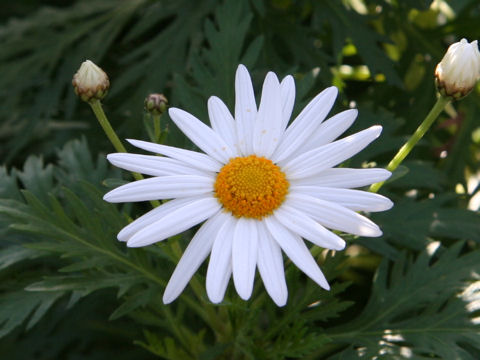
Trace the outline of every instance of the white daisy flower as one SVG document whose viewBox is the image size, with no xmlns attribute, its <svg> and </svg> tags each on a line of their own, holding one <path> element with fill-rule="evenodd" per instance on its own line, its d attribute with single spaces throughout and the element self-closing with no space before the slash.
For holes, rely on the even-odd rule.
<svg viewBox="0 0 480 360">
<path fill-rule="evenodd" d="M 177 298 L 201 264 L 210 253 L 206 282 L 207 297 L 214 303 L 222 302 L 231 274 L 236 290 L 242 299 L 250 299 L 257 267 L 268 293 L 278 306 L 285 306 L 288 295 L 284 272 L 282 251 L 307 275 L 325 290 L 329 285 L 303 239 L 323 248 L 342 251 L 346 241 L 326 228 L 363 236 L 377 237 L 383 234 L 378 226 L 355 211 L 383 211 L 392 207 L 392 202 L 382 195 L 351 189 L 386 180 L 391 172 L 378 168 L 359 169 L 333 168 L 361 150 L 380 135 L 381 126 L 374 126 L 339 140 L 335 140 L 355 121 L 357 110 L 346 110 L 324 121 L 338 93 L 335 87 L 328 88 L 316 96 L 287 128 L 294 104 L 295 86 L 291 75 L 279 82 L 275 73 L 269 72 L 264 81 L 260 104 L 257 108 L 250 76 L 244 65 L 238 65 L 235 82 L 236 100 L 234 118 L 220 98 L 213 96 L 207 101 L 211 127 L 181 109 L 169 108 L 172 121 L 206 154 L 137 140 L 127 140 L 135 147 L 164 156 L 119 153 L 107 155 L 112 165 L 153 177 L 121 186 L 106 194 L 104 200 L 111 202 L 121 202 L 172 199 L 129 224 L 117 236 L 130 247 L 146 246 L 165 239 L 204 222 L 189 243 L 166 288 L 163 299 L 166 304 Z"/>
</svg>

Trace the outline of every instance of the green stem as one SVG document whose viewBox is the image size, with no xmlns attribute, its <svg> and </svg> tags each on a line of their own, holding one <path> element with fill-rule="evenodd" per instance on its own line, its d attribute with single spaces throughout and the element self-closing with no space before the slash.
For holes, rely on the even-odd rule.
<svg viewBox="0 0 480 360">
<path fill-rule="evenodd" d="M 116 150 L 119 152 L 127 153 L 127 151 L 116 134 L 104 112 L 101 103 L 99 99 L 95 99 L 89 102 L 88 102 L 92 109 L 96 117 L 103 129 L 108 138 Z M 140 174 L 135 172 L 131 172 L 133 176 L 136 180 L 141 180 L 145 178 Z M 150 202 L 153 207 L 157 207 L 161 203 L 157 200 L 151 200 Z"/>
<path fill-rule="evenodd" d="M 161 115 L 153 115 L 154 133 L 154 142 L 157 143 L 160 141 L 161 130 L 160 125 L 160 121 Z"/>
<path fill-rule="evenodd" d="M 89 104 L 108 138 L 114 147 L 118 152 L 127 152 L 126 148 L 123 145 L 110 124 L 104 112 L 101 104 L 98 99 L 95 99 L 91 101 L 90 100 Z"/>
<path fill-rule="evenodd" d="M 447 97 L 440 96 L 437 101 L 433 107 L 424 120 L 407 142 L 402 146 L 394 157 L 387 166 L 386 169 L 392 172 L 397 168 L 411 151 L 418 142 L 421 139 L 431 126 L 445 107 L 450 101 Z M 377 192 L 382 186 L 385 182 L 380 182 L 371 185 L 370 190 L 372 192 Z"/>
</svg>

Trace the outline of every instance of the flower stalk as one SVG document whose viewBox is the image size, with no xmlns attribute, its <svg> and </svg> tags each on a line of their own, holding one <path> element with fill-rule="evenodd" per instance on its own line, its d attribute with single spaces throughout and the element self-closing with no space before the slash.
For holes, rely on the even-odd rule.
<svg viewBox="0 0 480 360">
<path fill-rule="evenodd" d="M 118 152 L 127 152 L 126 148 L 123 145 L 113 129 L 104 112 L 101 104 L 98 99 L 94 99 L 88 102 L 92 109 L 96 117 L 103 129 L 108 138 L 114 147 Z"/>
<path fill-rule="evenodd" d="M 144 103 L 146 112 L 149 113 L 153 121 L 153 135 L 151 140 L 156 143 L 159 143 L 161 138 L 161 129 L 160 125 L 161 115 L 167 110 L 168 102 L 167 98 L 162 94 L 158 93 L 154 93 L 147 96 Z"/>
<path fill-rule="evenodd" d="M 421 124 L 410 138 L 399 150 L 392 160 L 388 164 L 386 169 L 392 172 L 396 170 L 398 167 L 408 155 L 418 142 L 425 134 L 432 125 L 439 115 L 448 104 L 451 99 L 447 97 L 440 96 L 437 101 Z M 383 181 L 371 185 L 370 191 L 375 193 L 378 192 L 385 182 Z"/>
<path fill-rule="evenodd" d="M 160 121 L 161 115 L 153 115 L 154 133 L 154 142 L 156 142 L 158 143 L 160 139 L 161 133 Z"/>
</svg>

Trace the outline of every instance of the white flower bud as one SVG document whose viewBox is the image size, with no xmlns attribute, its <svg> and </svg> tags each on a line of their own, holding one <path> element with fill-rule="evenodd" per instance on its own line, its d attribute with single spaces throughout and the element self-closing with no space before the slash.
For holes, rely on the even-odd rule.
<svg viewBox="0 0 480 360">
<path fill-rule="evenodd" d="M 440 92 L 443 96 L 448 96 L 457 99 L 464 97 L 472 90 L 476 83 L 480 78 L 480 53 L 477 44 L 477 40 L 470 43 L 465 39 L 460 40 L 462 41 L 453 44 L 449 47 L 445 55 L 441 61 L 437 66 L 435 72 L 435 76 L 437 87 Z"/>
<path fill-rule="evenodd" d="M 93 99 L 97 99 L 100 100 L 104 98 L 109 88 L 110 84 L 107 74 L 99 67 L 89 60 L 84 61 L 73 77 L 72 83 L 76 94 L 84 101 L 89 101 Z"/>
</svg>

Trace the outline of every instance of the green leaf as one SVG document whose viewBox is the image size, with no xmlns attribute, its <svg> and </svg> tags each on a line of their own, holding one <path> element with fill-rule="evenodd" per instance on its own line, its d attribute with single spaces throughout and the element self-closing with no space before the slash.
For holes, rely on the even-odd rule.
<svg viewBox="0 0 480 360">
<path fill-rule="evenodd" d="M 10 175 L 9 175 L 6 167 L 2 166 L 0 168 L 0 198 L 8 198 L 17 200 L 21 200 L 21 195 L 18 189 L 17 178 L 16 173 L 12 171 Z"/>
<path fill-rule="evenodd" d="M 228 0 L 216 8 L 214 22 L 208 19 L 204 23 L 205 38 L 210 46 L 194 56 L 192 64 L 192 75 L 195 86 L 190 85 L 186 79 L 178 79 L 175 91 L 182 104 L 188 107 L 189 111 L 203 119 L 207 119 L 206 108 L 206 99 L 213 94 L 220 97 L 230 109 L 233 109 L 234 101 L 234 81 L 235 71 L 241 59 L 246 60 L 248 65 L 254 65 L 260 53 L 260 49 L 264 39 L 258 36 L 244 51 L 244 45 L 252 18 L 252 14 L 248 6 L 248 2 Z"/>
<path fill-rule="evenodd" d="M 418 200 L 406 197 L 395 202 L 394 207 L 387 212 L 372 214 L 372 218 L 383 230 L 385 239 L 394 244 L 403 248 L 408 248 L 414 250 L 423 250 L 427 244 L 431 242 L 431 237 L 442 239 L 473 240 L 480 243 L 480 219 L 478 214 L 470 210 L 459 208 L 455 206 L 460 200 L 456 194 L 448 194 L 444 193 L 434 197 L 422 200 Z M 368 246 L 369 238 L 361 243 L 375 251 L 375 247 Z"/>
<path fill-rule="evenodd" d="M 57 176 L 60 177 L 60 181 L 69 184 L 73 184 L 81 180 L 86 181 L 92 184 L 100 185 L 107 175 L 108 168 L 105 156 L 99 155 L 96 162 L 94 161 L 85 137 L 83 137 L 79 140 L 73 140 L 69 142 L 61 149 L 57 152 L 58 160 L 58 164 L 61 170 Z"/>
<path fill-rule="evenodd" d="M 0 249 L 0 271 L 20 262 L 33 259 L 40 257 L 46 253 L 33 249 L 17 245 L 13 245 L 5 248 Z"/>
<path fill-rule="evenodd" d="M 33 283 L 25 288 L 25 290 L 33 292 L 60 292 L 75 291 L 81 293 L 85 296 L 99 289 L 114 287 L 118 287 L 120 292 L 124 292 L 135 284 L 139 282 L 139 275 L 107 274 L 101 277 L 97 276 L 93 277 L 89 276 L 62 276 L 48 277 L 41 281 Z"/>
<path fill-rule="evenodd" d="M 17 172 L 19 179 L 23 182 L 24 187 L 34 194 L 43 202 L 47 202 L 47 194 L 52 191 L 54 187 L 53 182 L 53 166 L 51 165 L 44 166 L 44 162 L 41 157 L 31 156 L 25 162 L 22 171 Z"/>
<path fill-rule="evenodd" d="M 393 62 L 379 45 L 381 42 L 388 43 L 389 39 L 379 33 L 372 30 L 368 23 L 373 17 L 359 14 L 351 9 L 345 9 L 343 4 L 339 2 L 329 0 L 327 1 L 314 3 L 314 27 L 320 30 L 323 25 L 327 24 L 333 28 L 333 37 L 334 53 L 338 55 L 345 44 L 345 39 L 350 38 L 352 42 L 358 50 L 358 52 L 370 69 L 373 75 L 377 73 L 383 73 L 386 77 L 388 82 L 397 86 L 402 86 L 402 82 L 394 66 Z"/>
<path fill-rule="evenodd" d="M 52 306 L 65 292 L 58 291 L 47 293 L 42 293 L 30 294 L 22 290 L 21 290 L 0 295 L 0 337 L 2 337 L 9 333 L 28 319 L 27 329 L 32 328 L 45 314 Z"/>
<path fill-rule="evenodd" d="M 139 345 L 154 354 L 162 357 L 166 359 L 174 360 L 179 359 L 193 359 L 189 354 L 180 348 L 173 338 L 169 337 L 162 338 L 152 332 L 148 331 L 144 331 L 145 342 L 141 341 L 135 341 L 135 344 Z"/>
<path fill-rule="evenodd" d="M 399 177 L 394 178 L 395 172 L 389 180 L 388 179 L 389 186 L 398 188 L 417 189 L 428 189 L 436 191 L 442 191 L 446 182 L 445 176 L 442 172 L 435 168 L 432 163 L 418 160 L 410 160 L 403 163 L 404 168 L 409 172 Z"/>
<path fill-rule="evenodd" d="M 131 296 L 127 297 L 127 300 L 120 305 L 110 316 L 109 320 L 114 320 L 119 318 L 139 308 L 139 307 L 143 307 L 152 302 L 155 297 L 158 297 L 158 293 L 159 289 L 154 287 L 150 287 L 142 291 L 138 291 Z"/>
<path fill-rule="evenodd" d="M 472 272 L 480 271 L 480 250 L 461 255 L 463 243 L 459 242 L 451 248 L 431 255 L 426 250 L 415 260 L 405 255 L 392 264 L 385 260 L 378 269 L 369 301 L 360 315 L 348 324 L 331 329 L 327 333 L 335 343 L 355 347 L 358 354 L 370 358 L 384 354 L 397 355 L 406 351 L 414 357 L 429 354 L 444 359 L 475 359 L 468 351 L 470 347 L 478 351 L 480 347 L 480 334 L 478 324 L 473 318 L 473 313 L 477 308 L 479 282 L 472 279 Z M 351 347 L 340 353 L 335 358 L 341 358 L 352 352 Z M 460 289 L 462 295 L 456 295 Z"/>
</svg>

